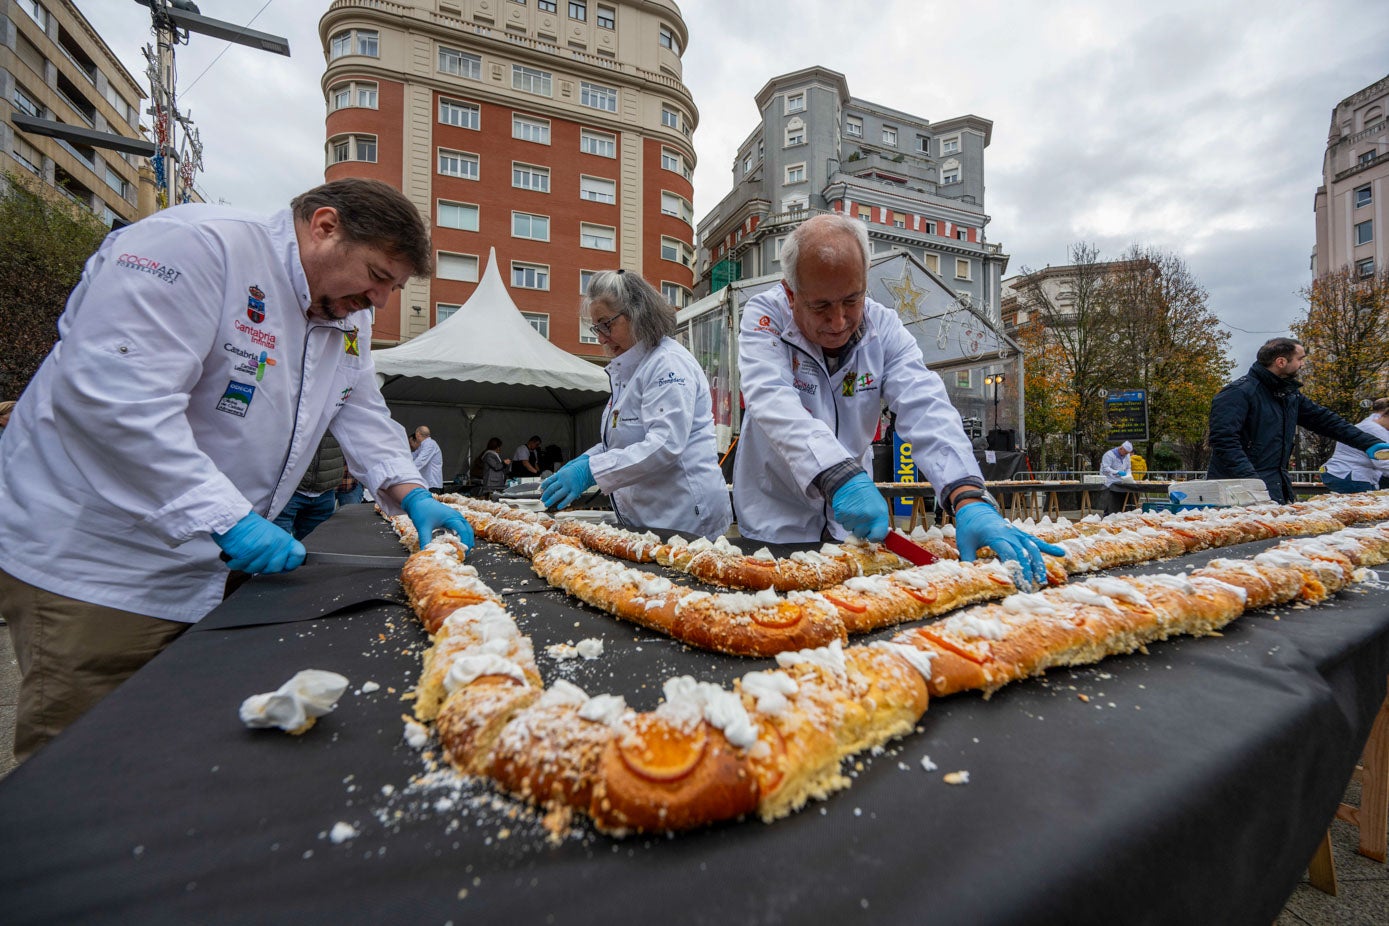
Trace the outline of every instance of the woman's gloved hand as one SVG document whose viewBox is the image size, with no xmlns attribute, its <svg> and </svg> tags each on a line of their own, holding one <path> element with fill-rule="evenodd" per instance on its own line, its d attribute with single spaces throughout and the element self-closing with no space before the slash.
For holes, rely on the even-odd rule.
<svg viewBox="0 0 1389 926">
<path fill-rule="evenodd" d="M 1385 459 L 1389 457 L 1389 443 L 1383 442 L 1375 444 L 1366 450 L 1367 456 L 1371 459 Z M 1377 456 L 1381 453 L 1385 454 L 1384 458 Z"/>
<path fill-rule="evenodd" d="M 401 502 L 401 507 L 410 518 L 419 538 L 421 549 L 429 544 L 436 530 L 447 530 L 457 535 L 462 543 L 470 550 L 475 544 L 474 534 L 471 526 L 461 513 L 434 498 L 427 488 L 417 487 L 406 495 Z"/>
<path fill-rule="evenodd" d="M 226 532 L 212 535 L 214 540 L 223 551 L 229 568 L 252 574 L 269 574 L 291 571 L 304 563 L 306 555 L 305 547 L 287 532 L 253 511 L 247 514 Z"/>
<path fill-rule="evenodd" d="M 859 538 L 873 542 L 880 542 L 886 538 L 890 526 L 888 504 L 867 473 L 859 473 L 848 480 L 833 495 L 832 506 L 835 519 Z"/>
<path fill-rule="evenodd" d="M 591 472 L 591 467 L 587 455 L 581 455 L 568 463 L 542 482 L 541 487 L 542 502 L 547 509 L 562 509 L 573 503 L 589 488 L 596 484 Z"/>
<path fill-rule="evenodd" d="M 1045 552 L 1054 556 L 1065 556 L 1065 550 L 1058 546 L 1041 541 L 1010 524 L 993 506 L 984 501 L 963 504 L 955 510 L 956 541 L 962 562 L 975 561 L 978 548 L 989 546 L 1001 561 L 1014 561 L 1021 565 L 1024 578 L 1040 586 L 1046 584 L 1046 568 L 1041 554 Z"/>
</svg>

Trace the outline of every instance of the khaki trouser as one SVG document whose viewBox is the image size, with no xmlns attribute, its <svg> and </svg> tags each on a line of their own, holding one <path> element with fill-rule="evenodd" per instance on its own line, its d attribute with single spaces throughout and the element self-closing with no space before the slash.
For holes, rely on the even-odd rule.
<svg viewBox="0 0 1389 926">
<path fill-rule="evenodd" d="M 18 697 L 14 755 L 21 763 L 97 703 L 192 625 L 163 620 L 68 598 L 34 587 L 0 571 L 0 613 L 7 621 L 22 678 Z"/>
</svg>

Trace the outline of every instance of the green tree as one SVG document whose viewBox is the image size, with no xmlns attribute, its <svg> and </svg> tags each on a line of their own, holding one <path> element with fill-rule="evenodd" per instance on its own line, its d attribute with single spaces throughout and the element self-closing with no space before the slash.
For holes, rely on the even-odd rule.
<svg viewBox="0 0 1389 926">
<path fill-rule="evenodd" d="M 1015 335 L 1024 355 L 1025 387 L 1024 391 L 1025 425 L 1029 455 L 1039 470 L 1048 470 L 1057 438 L 1070 432 L 1075 420 L 1076 396 L 1071 389 L 1072 379 L 1064 353 L 1051 330 L 1038 318 L 1034 317 L 1018 326 Z M 1063 465 L 1069 469 L 1071 461 L 1065 460 Z"/>
<path fill-rule="evenodd" d="M 6 172 L 0 182 L 0 307 L 0 398 L 18 398 L 57 339 L 56 323 L 88 257 L 94 252 L 109 230 L 94 213 L 40 187 L 30 188 L 28 179 Z"/>
<path fill-rule="evenodd" d="M 1301 294 L 1307 303 L 1306 314 L 1292 325 L 1293 334 L 1307 347 L 1308 360 L 1300 377 L 1305 383 L 1304 394 L 1354 423 L 1364 417 L 1360 402 L 1385 394 L 1385 376 L 1389 369 L 1389 268 L 1365 277 L 1357 277 L 1349 266 L 1320 275 Z M 1324 461 L 1333 449 L 1334 441 L 1310 434 L 1316 456 Z"/>
</svg>

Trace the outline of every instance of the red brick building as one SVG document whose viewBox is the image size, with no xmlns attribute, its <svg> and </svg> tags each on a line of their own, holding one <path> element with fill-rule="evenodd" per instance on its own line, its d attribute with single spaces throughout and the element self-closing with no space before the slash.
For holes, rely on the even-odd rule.
<svg viewBox="0 0 1389 926">
<path fill-rule="evenodd" d="M 326 100 L 326 178 L 366 175 L 402 188 L 432 223 L 437 268 L 432 280 L 413 281 L 378 315 L 376 338 L 383 344 L 410 338 L 446 317 L 471 296 L 492 247 L 517 305 L 536 329 L 565 350 L 597 359 L 604 356 L 578 308 L 590 272 L 621 267 L 643 274 L 678 307 L 687 302 L 694 283 L 692 141 L 698 114 L 680 73 L 687 30 L 672 0 L 402 0 L 334 0 L 319 25 L 328 61 L 322 84 Z"/>
</svg>

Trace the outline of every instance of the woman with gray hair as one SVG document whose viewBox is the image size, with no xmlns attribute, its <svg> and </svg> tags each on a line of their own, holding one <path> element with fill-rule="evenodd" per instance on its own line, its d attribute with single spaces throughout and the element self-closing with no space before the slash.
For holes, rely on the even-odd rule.
<svg viewBox="0 0 1389 926">
<path fill-rule="evenodd" d="M 599 272 L 591 279 L 583 306 L 592 322 L 590 329 L 613 357 L 607 368 L 612 394 L 603 416 L 600 442 L 542 482 L 542 500 L 548 508 L 564 508 L 595 484 L 611 498 L 618 520 L 627 527 L 669 529 L 711 538 L 724 534 L 732 520 L 731 505 L 717 458 L 710 391 L 703 371 L 689 352 L 671 337 L 675 329 L 675 311 L 640 275 L 620 270 Z"/>
</svg>

